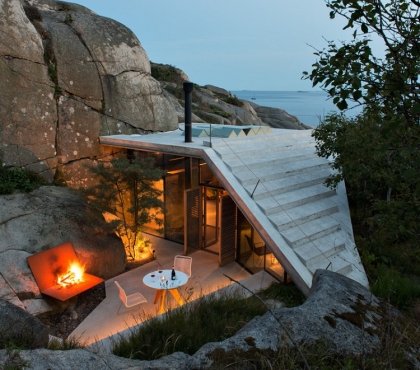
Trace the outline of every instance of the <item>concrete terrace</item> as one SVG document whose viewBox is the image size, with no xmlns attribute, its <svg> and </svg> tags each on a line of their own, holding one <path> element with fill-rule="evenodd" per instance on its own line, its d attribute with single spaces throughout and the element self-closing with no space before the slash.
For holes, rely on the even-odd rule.
<svg viewBox="0 0 420 370">
<path fill-rule="evenodd" d="M 99 137 L 102 145 L 148 151 L 157 151 L 177 155 L 199 157 L 206 161 L 208 165 L 243 213 L 257 230 L 295 282 L 303 292 L 307 292 L 311 286 L 313 274 L 317 268 L 329 269 L 351 278 L 367 286 L 368 281 L 354 242 L 352 227 L 344 183 L 334 191 L 326 187 L 323 182 L 330 173 L 329 161 L 317 156 L 311 130 L 264 129 L 260 130 L 249 130 L 248 135 L 229 134 L 226 138 L 211 137 L 211 148 L 209 144 L 210 139 L 204 135 L 193 138 L 193 143 L 185 143 L 182 130 L 148 135 L 116 135 Z"/>
<path fill-rule="evenodd" d="M 151 236 L 147 236 L 151 239 L 153 247 L 156 251 L 156 260 L 122 274 L 105 282 L 106 297 L 71 334 L 68 338 L 74 338 L 87 345 L 94 345 L 101 350 L 110 350 L 113 335 L 120 336 L 128 333 L 147 319 L 157 316 L 157 305 L 153 304 L 155 290 L 144 285 L 142 279 L 147 273 L 162 268 L 171 268 L 175 254 L 182 254 L 183 249 L 182 245 Z M 192 275 L 187 284 L 180 289 L 181 293 L 188 303 L 200 297 L 224 288 L 236 286 L 224 274 L 244 283 L 248 287 L 254 291 L 260 290 L 270 285 L 276 279 L 264 272 L 252 276 L 237 263 L 232 263 L 219 268 L 217 255 L 202 251 L 197 251 L 190 254 L 193 259 L 192 268 Z M 118 295 L 118 291 L 114 283 L 116 279 L 128 293 L 139 291 L 147 298 L 147 303 L 128 309 L 122 305 Z M 168 304 L 170 308 L 175 308 L 174 300 L 168 297 Z"/>
</svg>

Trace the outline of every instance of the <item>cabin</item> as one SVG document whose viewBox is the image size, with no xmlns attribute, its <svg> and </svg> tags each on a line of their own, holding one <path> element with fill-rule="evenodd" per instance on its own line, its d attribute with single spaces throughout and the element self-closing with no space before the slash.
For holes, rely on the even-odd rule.
<svg viewBox="0 0 420 370">
<path fill-rule="evenodd" d="M 113 135 L 100 137 L 100 143 L 105 146 L 127 149 L 130 156 L 152 156 L 167 175 L 156 185 L 162 190 L 164 205 L 162 217 L 163 228 L 151 223 L 145 228 L 145 232 L 182 244 L 186 255 L 198 249 L 217 255 L 220 266 L 235 261 L 252 273 L 265 270 L 277 278 L 286 282 L 291 280 L 306 294 L 310 289 L 314 272 L 318 269 L 326 269 L 345 275 L 368 287 L 368 281 L 355 244 L 346 193 L 345 184 L 341 183 L 336 189 L 330 189 L 323 182 L 332 173 L 328 159 L 317 157 L 312 130 L 298 130 L 276 129 L 264 126 L 233 126 L 229 125 L 193 124 L 187 121 L 175 131 L 142 135 Z"/>
</svg>

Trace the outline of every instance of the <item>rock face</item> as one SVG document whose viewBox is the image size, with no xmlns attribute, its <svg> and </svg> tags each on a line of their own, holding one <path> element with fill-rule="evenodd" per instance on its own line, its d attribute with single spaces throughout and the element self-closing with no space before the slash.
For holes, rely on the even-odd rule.
<svg viewBox="0 0 420 370">
<path fill-rule="evenodd" d="M 259 118 L 270 126 L 275 128 L 296 129 L 307 129 L 312 128 L 304 124 L 299 121 L 297 117 L 291 115 L 282 109 L 262 106 L 260 106 L 254 103 L 249 103 L 254 109 Z"/>
<path fill-rule="evenodd" d="M 216 353 L 226 353 L 233 352 L 237 354 L 262 350 L 276 350 L 283 347 L 293 347 L 295 342 L 300 345 L 311 344 L 321 341 L 327 343 L 331 353 L 348 354 L 368 354 L 379 348 L 380 340 L 375 329 L 384 317 L 383 304 L 360 284 L 339 274 L 323 270 L 317 270 L 309 297 L 303 305 L 293 308 L 272 307 L 272 312 L 255 318 L 232 337 L 220 342 L 208 343 L 191 356 L 181 353 L 175 353 L 155 361 L 143 361 L 123 359 L 113 355 L 92 353 L 86 350 L 58 351 L 37 350 L 20 352 L 21 357 L 31 369 L 53 368 L 77 368 L 72 365 L 82 358 L 86 359 L 86 369 L 93 369 L 103 366 L 104 361 L 110 368 L 121 369 L 188 369 L 219 368 L 214 362 Z M 0 353 L 0 364 L 7 362 L 8 356 L 4 351 Z"/>
<path fill-rule="evenodd" d="M 103 156 L 103 150 L 98 143 L 98 136 L 102 134 L 137 133 L 168 130 L 176 128 L 177 118 L 175 109 L 164 95 L 159 83 L 151 77 L 149 60 L 142 46 L 132 32 L 118 22 L 97 15 L 86 8 L 78 5 L 50 0 L 3 0 L 0 5 L 0 160 L 7 165 L 24 166 L 42 175 L 48 180 L 59 178 L 66 182 L 73 178 L 72 186 L 81 186 L 74 179 L 83 178 L 82 171 L 83 162 Z"/>
<path fill-rule="evenodd" d="M 29 314 L 24 310 L 0 298 L 0 348 L 4 348 L 4 346 L 12 344 L 26 348 L 34 348 L 45 347 L 48 345 L 49 335 L 47 327 L 41 323 L 38 319 Z"/>
<path fill-rule="evenodd" d="M 26 261 L 28 256 L 44 249 L 49 248 L 67 241 L 71 241 L 81 262 L 85 264 L 87 272 L 106 278 L 117 275 L 125 270 L 125 252 L 120 240 L 112 234 L 106 232 L 107 227 L 102 218 L 88 212 L 85 202 L 78 193 L 68 188 L 48 186 L 44 186 L 30 193 L 21 193 L 4 196 L 0 196 L 0 296 L 35 314 L 45 312 L 52 309 L 47 301 L 43 300 Z"/>
<path fill-rule="evenodd" d="M 213 85 L 207 85 L 203 86 L 195 85 L 193 92 L 193 97 L 192 101 L 193 105 L 193 122 L 205 122 L 219 124 L 244 125 L 252 124 L 259 125 L 266 125 L 277 128 L 298 129 L 308 129 L 310 127 L 303 124 L 295 117 L 281 109 L 265 107 L 260 106 L 254 103 L 238 99 L 227 90 Z M 181 70 L 170 65 L 152 63 L 152 75 L 160 82 L 168 97 L 176 108 L 179 122 L 184 122 L 184 99 L 182 83 L 188 79 L 188 76 Z"/>
</svg>

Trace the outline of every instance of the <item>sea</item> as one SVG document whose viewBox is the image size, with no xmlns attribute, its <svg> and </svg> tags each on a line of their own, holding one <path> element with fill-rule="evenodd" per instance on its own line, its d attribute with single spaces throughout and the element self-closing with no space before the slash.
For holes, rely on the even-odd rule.
<svg viewBox="0 0 420 370">
<path fill-rule="evenodd" d="M 327 93 L 320 91 L 263 91 L 241 90 L 239 91 L 230 91 L 239 98 L 253 102 L 259 105 L 283 109 L 290 114 L 296 116 L 301 122 L 313 127 L 317 127 L 327 114 L 339 111 L 328 97 Z M 360 113 L 361 109 L 353 109 L 346 112 L 346 115 L 350 117 Z"/>
</svg>

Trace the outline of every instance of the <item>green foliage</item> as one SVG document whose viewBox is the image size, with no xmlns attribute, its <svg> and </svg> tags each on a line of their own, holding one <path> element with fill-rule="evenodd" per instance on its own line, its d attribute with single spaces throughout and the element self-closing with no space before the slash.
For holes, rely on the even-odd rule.
<svg viewBox="0 0 420 370">
<path fill-rule="evenodd" d="M 91 170 L 98 179 L 98 184 L 86 191 L 87 201 L 97 209 L 108 216 L 107 220 L 111 223 L 115 230 L 122 240 L 125 246 L 128 259 L 135 261 L 138 253 L 137 246 L 147 243 L 141 236 L 142 225 L 153 221 L 160 225 L 162 221 L 159 217 L 163 204 L 160 198 L 161 192 L 154 186 L 155 182 L 160 180 L 165 172 L 155 166 L 154 159 L 150 158 L 138 158 L 131 160 L 124 158 L 118 158 L 106 163 L 100 163 Z"/>
<path fill-rule="evenodd" d="M 374 294 L 387 300 L 394 305 L 401 308 L 409 308 L 416 300 L 420 299 L 420 282 L 418 278 L 414 277 L 409 278 L 403 275 L 398 271 L 383 264 L 377 267 L 376 279 L 373 283 L 371 289 Z"/>
<path fill-rule="evenodd" d="M 0 365 L 2 365 L 1 369 L 6 370 L 22 370 L 28 367 L 29 364 L 21 358 L 19 351 L 16 349 L 8 348 L 6 351 L 7 358 L 4 363 Z"/>
<path fill-rule="evenodd" d="M 329 40 L 327 48 L 316 52 L 317 60 L 313 65 L 312 73 L 304 72 L 304 76 L 312 81 L 314 86 L 319 85 L 333 98 L 333 102 L 341 109 L 346 109 L 349 101 L 353 101 L 381 107 L 390 114 L 403 116 L 408 123 L 412 125 L 419 122 L 420 107 L 418 78 L 420 74 L 420 25 L 418 21 L 420 14 L 420 3 L 416 1 L 404 0 L 388 0 L 384 1 L 362 0 L 327 0 L 327 5 L 331 10 L 330 17 L 335 18 L 338 14 L 346 19 L 347 23 L 344 29 L 353 29 L 353 41 L 339 45 Z M 380 40 L 385 48 L 385 55 L 382 59 L 373 54 L 371 44 L 373 39 Z"/>
<path fill-rule="evenodd" d="M 29 192 L 35 189 L 44 184 L 43 180 L 39 176 L 34 173 L 21 168 L 15 167 L 10 167 L 0 166 L 0 194 L 10 194 L 16 191 L 23 192 Z"/>
<path fill-rule="evenodd" d="M 209 104 L 209 109 L 210 113 L 212 113 L 221 116 L 225 118 L 229 118 L 231 115 L 227 112 L 224 111 L 217 106 Z"/>
<path fill-rule="evenodd" d="M 84 348 L 84 345 L 80 343 L 77 339 L 73 338 L 68 338 L 70 339 L 65 339 L 61 340 L 55 339 L 49 341 L 47 349 L 52 350 L 61 350 L 59 351 L 66 350 L 70 350 L 75 349 Z"/>
<path fill-rule="evenodd" d="M 338 45 L 330 40 L 326 49 L 316 52 L 317 59 L 310 74 L 305 71 L 305 77 L 328 92 L 334 103 L 342 110 L 348 107 L 350 101 L 364 105 L 363 113 L 353 119 L 348 119 L 343 115 L 330 115 L 314 132 L 317 152 L 320 156 L 332 159 L 332 168 L 336 171 L 326 182 L 334 188 L 340 181 L 345 180 L 351 206 L 353 222 L 359 245 L 366 249 L 361 256 L 369 256 L 368 265 L 374 260 L 374 268 L 368 268 L 371 281 L 375 281 L 378 291 L 385 295 L 387 291 L 395 289 L 394 297 L 406 297 L 393 300 L 403 306 L 403 298 L 412 301 L 407 295 L 416 296 L 415 289 L 408 288 L 405 274 L 419 275 L 420 258 L 418 251 L 420 216 L 420 121 L 419 79 L 420 73 L 420 25 L 419 21 L 420 5 L 417 1 L 401 0 L 374 1 L 370 0 L 328 0 L 327 5 L 331 10 L 330 17 L 343 16 L 347 21 L 346 28 L 354 30 L 353 41 Z M 373 36 L 384 44 L 385 55 L 382 59 L 374 55 L 371 46 Z M 386 264 L 392 273 L 376 268 L 380 262 Z M 390 284 L 392 274 L 402 284 Z"/>
<path fill-rule="evenodd" d="M 127 339 L 121 339 L 113 348 L 114 354 L 124 357 L 149 360 L 158 358 L 177 351 L 193 354 L 205 343 L 222 340 L 232 335 L 251 319 L 257 315 L 263 314 L 266 310 L 260 301 L 254 297 L 245 299 L 233 296 L 223 295 L 219 296 L 211 295 L 202 298 L 192 304 L 183 306 L 176 310 L 168 312 L 165 316 L 147 321 Z"/>
<path fill-rule="evenodd" d="M 230 95 L 230 96 L 223 98 L 222 100 L 229 104 L 234 105 L 240 107 L 242 107 L 244 103 L 234 95 Z"/>
<path fill-rule="evenodd" d="M 235 106 L 242 107 L 244 103 L 234 95 L 230 95 L 228 96 L 220 94 L 216 94 L 220 100 L 224 101 L 224 102 Z"/>
<path fill-rule="evenodd" d="M 182 71 L 175 67 L 171 65 L 163 64 L 151 63 L 151 73 L 152 77 L 160 81 L 170 82 L 182 85 L 184 81 L 182 75 Z"/>
<path fill-rule="evenodd" d="M 292 307 L 301 305 L 305 301 L 305 297 L 302 293 L 295 285 L 291 284 L 272 283 L 270 286 L 259 294 L 263 299 L 274 299 L 280 301 L 284 303 L 286 307 Z"/>
</svg>

